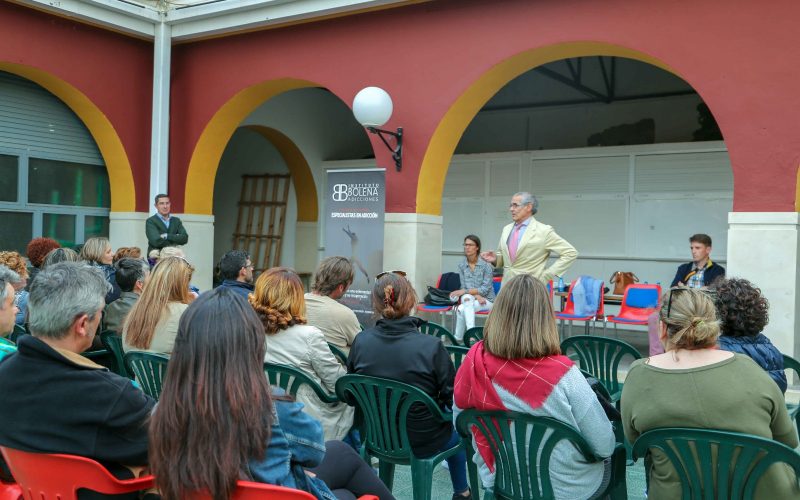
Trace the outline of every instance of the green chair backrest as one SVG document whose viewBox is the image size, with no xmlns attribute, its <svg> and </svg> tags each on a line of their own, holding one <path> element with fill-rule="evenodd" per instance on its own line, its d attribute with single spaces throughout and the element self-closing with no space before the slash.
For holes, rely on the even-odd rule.
<svg viewBox="0 0 800 500">
<path fill-rule="evenodd" d="M 793 469 L 796 477 L 800 477 L 800 454 L 782 443 L 757 436 L 733 432 L 704 429 L 674 428 L 663 428 L 644 432 L 633 445 L 633 455 L 635 459 L 644 456 L 648 449 L 658 449 L 664 454 L 674 467 L 678 475 L 684 500 L 721 499 L 752 499 L 758 482 L 770 466 L 776 463 L 786 463 Z"/>
<path fill-rule="evenodd" d="M 784 370 L 790 370 L 794 372 L 795 378 L 794 380 L 795 384 L 800 383 L 800 361 L 797 360 L 783 353 Z M 790 386 L 792 381 L 791 376 L 787 376 L 787 380 Z"/>
<path fill-rule="evenodd" d="M 124 361 L 124 355 L 122 337 L 114 331 L 107 330 L 100 333 L 100 338 L 103 345 L 107 350 L 113 354 L 116 369 L 113 371 L 120 375 L 129 378 L 133 378 Z"/>
<path fill-rule="evenodd" d="M 411 458 L 412 451 L 408 437 L 407 424 L 409 411 L 413 406 L 418 409 L 421 405 L 433 415 L 440 417 L 444 422 L 452 419 L 437 406 L 434 400 L 420 389 L 411 385 L 388 379 L 355 374 L 349 374 L 339 378 L 336 384 L 336 392 L 339 399 L 356 408 L 362 418 L 362 442 L 372 456 L 394 460 Z"/>
<path fill-rule="evenodd" d="M 169 360 L 169 355 L 146 352 L 129 352 L 124 355 L 124 361 L 130 369 L 145 393 L 156 399 L 160 398 L 160 395 Z"/>
<path fill-rule="evenodd" d="M 483 327 L 478 326 L 467 329 L 464 335 L 463 342 L 465 346 L 470 347 L 479 341 L 483 339 Z"/>
<path fill-rule="evenodd" d="M 620 363 L 626 356 L 631 356 L 634 360 L 642 358 L 640 354 L 632 345 L 620 340 L 595 336 L 582 335 L 567 338 L 561 344 L 562 354 L 577 360 L 579 368 L 589 373 L 599 380 L 606 388 L 614 400 L 618 399 L 622 386 L 619 380 L 618 371 Z"/>
<path fill-rule="evenodd" d="M 15 324 L 12 333 L 9 335 L 8 339 L 13 342 L 16 343 L 21 336 L 28 334 L 27 329 L 23 325 Z"/>
<path fill-rule="evenodd" d="M 425 334 L 434 336 L 442 340 L 449 340 L 452 345 L 458 345 L 458 342 L 453 334 L 443 326 L 438 324 L 434 322 L 427 322 L 419 327 L 420 332 Z"/>
<path fill-rule="evenodd" d="M 469 348 L 455 345 L 446 345 L 445 347 L 449 353 L 454 364 L 456 370 L 458 370 L 464 358 L 469 351 Z"/>
<path fill-rule="evenodd" d="M 345 367 L 347 363 L 347 354 L 343 351 L 337 346 L 329 342 L 328 343 L 329 349 L 337 360 Z"/>
<path fill-rule="evenodd" d="M 547 417 L 538 417 L 523 413 L 507 411 L 484 411 L 469 409 L 459 414 L 456 423 L 457 430 L 463 437 L 470 437 L 470 431 L 484 435 L 495 460 L 495 482 L 493 491 L 496 498 L 520 500 L 545 499 L 552 499 L 555 495 L 549 473 L 551 456 L 555 446 L 564 439 L 570 442 L 591 462 L 603 461 L 603 458 L 594 455 L 585 439 L 573 428 L 563 422 Z"/>
<path fill-rule="evenodd" d="M 296 397 L 299 388 L 304 385 L 310 387 L 321 401 L 325 403 L 338 403 L 339 401 L 335 395 L 328 394 L 318 383 L 301 370 L 291 366 L 279 364 L 264 363 L 264 370 L 269 380 L 270 385 L 276 386 L 282 388 L 292 397 Z"/>
</svg>

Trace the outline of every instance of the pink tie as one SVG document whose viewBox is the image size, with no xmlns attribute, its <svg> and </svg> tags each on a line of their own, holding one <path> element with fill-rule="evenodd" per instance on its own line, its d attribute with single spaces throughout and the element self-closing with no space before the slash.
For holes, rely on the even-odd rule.
<svg viewBox="0 0 800 500">
<path fill-rule="evenodd" d="M 516 255 L 518 247 L 519 239 L 519 234 L 522 226 L 523 225 L 519 224 L 514 227 L 514 232 L 508 246 L 509 246 L 509 255 L 512 261 L 512 262 L 516 259 Z"/>
</svg>

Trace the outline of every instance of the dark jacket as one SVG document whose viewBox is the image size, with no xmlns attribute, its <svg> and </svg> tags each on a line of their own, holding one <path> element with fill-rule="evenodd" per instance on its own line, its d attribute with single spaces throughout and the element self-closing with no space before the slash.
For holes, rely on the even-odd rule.
<svg viewBox="0 0 800 500">
<path fill-rule="evenodd" d="M 223 283 L 218 286 L 221 288 L 228 288 L 237 293 L 241 295 L 247 300 L 250 293 L 253 292 L 254 288 L 253 284 L 241 282 L 235 280 L 231 280 L 225 279 Z"/>
<path fill-rule="evenodd" d="M 711 265 L 705 269 L 703 279 L 705 287 L 709 285 L 718 279 L 725 276 L 725 269 L 720 265 L 712 261 L 711 260 Z M 672 282 L 671 287 L 677 286 L 679 282 L 686 284 L 689 276 L 688 276 L 692 271 L 694 264 L 693 262 L 689 262 L 678 267 L 676 274 Z"/>
<path fill-rule="evenodd" d="M 165 247 L 172 246 L 185 245 L 188 241 L 188 235 L 180 219 L 174 216 L 170 216 L 170 224 L 168 229 L 158 214 L 155 214 L 146 220 L 146 234 L 148 241 L 147 256 L 154 249 L 161 249 Z M 166 234 L 166 238 L 162 238 L 160 234 Z"/>
<path fill-rule="evenodd" d="M 111 289 L 107 293 L 105 297 L 105 303 L 109 304 L 119 298 L 121 294 L 121 290 L 116 280 L 115 273 L 116 275 L 116 270 L 113 265 L 101 264 L 96 262 L 92 262 L 91 265 L 101 269 L 107 282 L 111 285 Z"/>
<path fill-rule="evenodd" d="M 444 346 L 438 338 L 420 333 L 418 327 L 426 321 L 415 317 L 405 317 L 397 320 L 380 319 L 375 326 L 363 331 L 356 336 L 351 348 L 347 364 L 348 372 L 397 380 L 420 388 L 443 408 L 452 407 L 455 371 L 454 366 Z M 441 423 L 426 408 L 411 408 L 408 428 L 410 444 L 418 457 L 427 457 L 439 451 L 452 435 L 453 429 L 451 422 Z"/>
<path fill-rule="evenodd" d="M 767 337 L 762 334 L 754 336 L 743 336 L 735 337 L 723 335 L 719 336 L 719 347 L 723 350 L 743 354 L 748 356 L 766 371 L 777 384 L 784 394 L 787 389 L 787 379 L 784 370 L 783 356 L 780 352 L 770 341 Z"/>
<path fill-rule="evenodd" d="M 111 330 L 121 335 L 125 320 L 128 314 L 139 298 L 139 294 L 132 292 L 122 292 L 119 298 L 106 306 L 104 310 L 103 323 L 103 330 Z"/>
<path fill-rule="evenodd" d="M 130 471 L 120 465 L 146 465 L 148 453 L 148 420 L 155 401 L 133 385 L 131 380 L 121 377 L 77 354 L 56 350 L 32 335 L 25 335 L 18 340 L 18 352 L 6 357 L 0 364 L 0 406 L 0 445 L 35 452 L 74 454 L 95 459 L 119 477 L 130 477 Z"/>
</svg>

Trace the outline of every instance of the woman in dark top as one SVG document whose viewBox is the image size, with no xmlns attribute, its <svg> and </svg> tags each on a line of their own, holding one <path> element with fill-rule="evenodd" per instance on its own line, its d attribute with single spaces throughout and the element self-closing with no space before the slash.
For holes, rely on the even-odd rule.
<svg viewBox="0 0 800 500">
<path fill-rule="evenodd" d="M 403 273 L 393 272 L 379 274 L 372 291 L 373 310 L 381 317 L 375 326 L 362 331 L 353 342 L 348 360 L 348 372 L 396 380 L 420 388 L 443 408 L 452 406 L 455 370 L 448 354 L 441 341 L 435 337 L 421 334 L 417 328 L 425 321 L 409 315 L 417 302 L 415 291 Z M 460 439 L 450 422 L 441 423 L 424 408 L 410 409 L 408 433 L 411 446 L 417 457 L 427 457 L 455 446 Z M 447 459 L 454 490 L 453 499 L 471 498 L 466 477 L 466 457 L 463 451 Z"/>
<path fill-rule="evenodd" d="M 785 394 L 787 387 L 787 379 L 785 374 L 782 354 L 762 332 L 769 320 L 768 315 L 769 305 L 767 299 L 761 295 L 761 291 L 747 280 L 738 278 L 717 280 L 712 288 L 716 293 L 716 306 L 721 325 L 721 335 L 718 341 L 720 349 L 747 355 L 766 371 Z"/>
</svg>

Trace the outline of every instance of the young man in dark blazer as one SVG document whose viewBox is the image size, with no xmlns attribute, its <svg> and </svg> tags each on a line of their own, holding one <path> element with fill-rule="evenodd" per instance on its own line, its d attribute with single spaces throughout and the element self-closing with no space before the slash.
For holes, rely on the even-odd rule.
<svg viewBox="0 0 800 500">
<path fill-rule="evenodd" d="M 147 254 L 149 257 L 150 252 L 155 249 L 159 250 L 165 247 L 183 245 L 188 242 L 188 234 L 179 218 L 170 215 L 171 206 L 168 195 L 164 194 L 158 194 L 155 198 L 155 205 L 157 213 L 146 220 L 146 234 L 148 241 L 148 247 Z"/>
<path fill-rule="evenodd" d="M 690 248 L 693 261 L 679 266 L 671 286 L 685 285 L 692 288 L 698 288 L 709 285 L 716 280 L 725 276 L 725 269 L 711 260 L 710 255 L 712 247 L 712 241 L 709 235 L 703 234 L 696 234 L 690 237 Z"/>
</svg>

